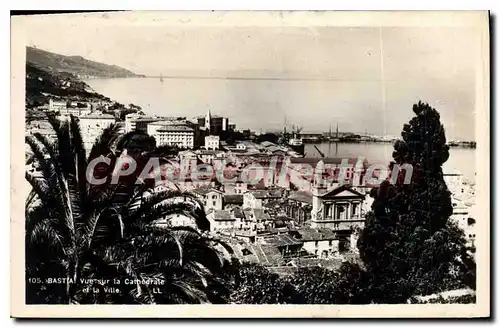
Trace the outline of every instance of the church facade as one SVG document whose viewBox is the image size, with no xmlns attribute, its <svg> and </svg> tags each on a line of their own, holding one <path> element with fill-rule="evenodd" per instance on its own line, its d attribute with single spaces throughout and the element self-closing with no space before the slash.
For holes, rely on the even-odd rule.
<svg viewBox="0 0 500 328">
<path fill-rule="evenodd" d="M 311 228 L 322 229 L 326 228 L 336 231 L 353 231 L 356 227 L 363 228 L 365 219 L 362 213 L 362 209 L 365 196 L 357 191 L 347 184 L 340 184 L 332 189 L 328 190 L 323 178 L 324 168 L 324 164 L 321 160 L 316 167 L 313 183 L 312 194 Z"/>
</svg>

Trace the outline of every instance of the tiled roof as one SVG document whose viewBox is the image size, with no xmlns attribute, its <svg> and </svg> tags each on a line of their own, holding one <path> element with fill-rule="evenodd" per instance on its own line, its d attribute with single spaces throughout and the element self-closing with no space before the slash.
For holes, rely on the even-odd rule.
<svg viewBox="0 0 500 328">
<path fill-rule="evenodd" d="M 241 208 L 237 207 L 236 207 L 232 208 L 232 209 L 234 217 L 242 219 L 244 218 L 244 214 Z"/>
<path fill-rule="evenodd" d="M 271 220 L 271 218 L 269 214 L 263 209 L 252 209 L 254 216 L 254 218 L 258 221 L 267 221 Z"/>
<path fill-rule="evenodd" d="M 247 192 L 252 194 L 255 198 L 259 199 L 274 198 L 281 198 L 282 196 L 282 191 L 280 190 L 250 190 L 252 191 L 247 191 Z"/>
<path fill-rule="evenodd" d="M 303 244 L 303 242 L 298 240 L 287 234 L 279 234 L 265 240 L 267 244 L 275 245 L 279 247 L 287 246 L 292 245 L 299 245 Z"/>
<path fill-rule="evenodd" d="M 312 194 L 308 192 L 304 191 L 299 191 L 291 193 L 288 199 L 298 201 L 303 203 L 307 203 L 312 204 Z"/>
<path fill-rule="evenodd" d="M 201 155 L 211 155 L 222 154 L 223 152 L 219 150 L 205 150 L 201 149 L 199 150 L 198 150 L 194 153 Z"/>
<path fill-rule="evenodd" d="M 149 124 L 154 125 L 167 125 L 165 126 L 186 122 L 186 118 L 184 117 L 172 117 L 170 118 L 161 118 L 161 120 L 152 122 Z"/>
<path fill-rule="evenodd" d="M 222 192 L 218 190 L 211 188 L 205 188 L 201 187 L 203 188 L 196 188 L 191 191 L 191 192 L 199 195 L 203 195 L 203 196 L 211 192 L 215 192 L 221 194 L 222 194 Z"/>
<path fill-rule="evenodd" d="M 338 238 L 337 234 L 333 231 L 329 229 L 315 229 L 307 227 L 305 227 L 297 230 L 296 236 L 297 240 L 306 241 L 312 241 L 331 240 L 338 239 Z"/>
<path fill-rule="evenodd" d="M 246 219 L 252 221 L 270 221 L 271 219 L 270 215 L 263 209 L 245 208 L 247 209 L 243 209 L 243 213 L 244 213 Z"/>
<path fill-rule="evenodd" d="M 230 214 L 232 213 L 228 210 L 214 210 L 211 215 L 213 215 L 213 219 L 216 221 L 233 221 L 236 219 Z"/>
<path fill-rule="evenodd" d="M 162 117 L 139 117 L 141 118 L 132 119 L 131 122 L 152 122 L 164 120 L 164 118 Z"/>
<path fill-rule="evenodd" d="M 284 151 L 283 149 L 277 146 L 270 146 L 266 148 L 266 150 L 271 152 Z"/>
<path fill-rule="evenodd" d="M 266 147 L 273 146 L 277 146 L 276 144 L 268 141 L 263 141 L 262 143 L 261 141 L 261 146 Z"/>
<path fill-rule="evenodd" d="M 157 130 L 157 132 L 194 132 L 194 129 L 184 125 L 165 125 L 164 127 Z"/>
<path fill-rule="evenodd" d="M 262 251 L 265 255 L 267 262 L 265 264 L 273 266 L 277 266 L 285 264 L 282 256 L 279 250 L 276 246 L 272 245 L 261 245 L 260 247 Z"/>
<path fill-rule="evenodd" d="M 79 117 L 80 121 L 82 119 L 113 119 L 114 121 L 115 117 L 114 116 L 107 114 L 95 115 L 97 114 L 89 114 L 91 115 L 87 115 L 81 116 Z"/>
<path fill-rule="evenodd" d="M 252 255 L 256 257 L 259 264 L 267 266 L 272 266 L 281 265 L 285 263 L 277 247 L 273 245 L 253 245 L 249 244 L 247 249 L 251 251 Z"/>
<path fill-rule="evenodd" d="M 228 204 L 243 204 L 243 195 L 239 194 L 235 194 L 233 195 L 224 195 L 224 202 Z"/>
</svg>

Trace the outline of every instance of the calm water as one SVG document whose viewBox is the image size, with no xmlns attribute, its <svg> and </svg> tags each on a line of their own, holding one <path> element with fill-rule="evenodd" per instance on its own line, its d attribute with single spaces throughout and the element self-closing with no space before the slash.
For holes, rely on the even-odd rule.
<svg viewBox="0 0 500 328">
<path fill-rule="evenodd" d="M 306 144 L 305 148 L 306 156 L 311 157 L 320 157 L 319 153 L 314 146 L 318 148 L 328 157 L 356 157 L 363 156 L 370 163 L 384 164 L 389 163 L 392 159 L 393 145 L 390 143 L 342 143 L 334 144 L 323 143 L 321 144 Z M 444 165 L 444 173 L 453 173 L 457 171 L 463 174 L 465 178 L 475 182 L 475 160 L 475 149 L 467 148 L 450 148 L 450 157 Z"/>
<path fill-rule="evenodd" d="M 342 115 L 344 122 L 340 124 L 340 130 L 364 133 L 365 128 L 371 132 L 376 124 L 364 107 L 360 113 L 355 103 L 347 103 L 343 105 L 327 103 L 324 99 L 341 99 L 342 94 L 337 94 L 338 82 L 273 81 L 173 78 L 165 78 L 163 82 L 153 78 L 127 78 L 125 79 L 98 79 L 85 81 L 96 91 L 124 104 L 133 103 L 142 107 L 146 114 L 185 116 L 189 118 L 205 114 L 209 107 L 213 114 L 226 116 L 240 128 L 250 128 L 256 131 L 271 129 L 282 130 L 285 114 L 289 123 L 302 125 L 305 131 L 328 131 L 330 125 L 338 115 Z M 319 144 L 315 145 L 327 156 L 354 157 L 362 156 L 372 163 L 389 164 L 393 149 L 391 143 L 364 143 L 344 144 Z M 475 180 L 475 149 L 459 148 L 451 148 L 449 160 L 444 165 L 445 172 L 459 171 L 468 179 Z M 403 123 L 408 121 L 409 117 L 396 121 L 385 122 L 396 126 L 392 129 L 398 134 Z M 315 157 L 320 156 L 312 144 L 307 144 L 306 149 L 307 156 Z M 310 115 L 306 108 L 314 108 L 324 113 L 324 117 L 319 118 Z M 376 90 L 367 84 L 362 99 L 369 90 Z M 332 107 L 342 112 L 333 114 Z M 354 130 L 355 122 L 360 131 Z"/>
</svg>

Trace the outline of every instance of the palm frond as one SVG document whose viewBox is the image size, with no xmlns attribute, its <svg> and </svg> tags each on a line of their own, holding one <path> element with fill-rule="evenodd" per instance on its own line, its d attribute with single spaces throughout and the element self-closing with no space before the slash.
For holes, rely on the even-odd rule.
<svg viewBox="0 0 500 328">
<path fill-rule="evenodd" d="M 103 243 L 107 244 L 118 241 L 124 237 L 124 225 L 122 220 L 122 216 L 118 213 L 117 209 L 113 207 L 108 207 L 92 214 L 87 221 L 86 228 L 86 232 L 83 237 L 83 241 L 91 250 L 94 243 L 98 245 Z"/>
<path fill-rule="evenodd" d="M 71 138 L 71 144 L 72 144 L 75 156 L 75 172 L 76 184 L 79 190 L 80 200 L 83 207 L 86 204 L 87 186 L 86 176 L 87 164 L 85 149 L 80 127 L 75 117 L 71 116 L 70 124 Z"/>
<path fill-rule="evenodd" d="M 120 128 L 119 124 L 112 124 L 103 131 L 99 137 L 98 137 L 93 145 L 88 157 L 88 162 L 102 155 L 107 156 L 108 154 L 113 152 L 113 146 L 117 139 L 119 135 L 118 133 Z"/>
<path fill-rule="evenodd" d="M 156 193 L 148 189 L 147 185 L 137 185 L 134 180 L 121 181 L 116 185 L 90 185 L 86 179 L 86 171 L 89 161 L 102 155 L 108 157 L 113 165 L 119 157 L 121 149 L 126 147 L 126 140 L 118 138 L 118 125 L 110 126 L 97 138 L 89 155 L 85 159 L 85 150 L 78 122 L 73 116 L 69 122 L 61 122 L 50 116 L 49 121 L 57 134 L 57 143 L 52 143 L 40 134 L 25 138 L 33 153 L 30 158 L 40 170 L 41 178 L 26 174 L 26 179 L 33 188 L 26 202 L 26 249 L 31 253 L 26 256 L 28 273 L 40 276 L 74 277 L 76 284 L 56 287 L 47 287 L 45 294 L 31 288 L 27 291 L 31 300 L 43 297 L 53 302 L 78 303 L 201 303 L 223 299 L 224 279 L 222 274 L 223 258 L 220 252 L 214 248 L 215 241 L 208 238 L 197 229 L 185 227 L 168 228 L 158 226 L 155 221 L 174 214 L 185 215 L 194 219 L 199 229 L 208 229 L 209 225 L 202 204 L 194 195 L 173 190 Z M 107 293 L 104 284 L 80 282 L 79 278 L 104 278 L 145 279 L 153 276 L 166 282 L 160 287 L 162 294 L 153 294 L 151 288 L 141 283 L 122 285 L 119 293 Z M 142 162 L 153 156 L 175 156 L 178 150 L 168 147 L 136 154 Z M 114 165 L 98 169 L 100 176 L 111 178 Z M 95 294 L 84 291 L 91 287 L 99 291 Z"/>
</svg>

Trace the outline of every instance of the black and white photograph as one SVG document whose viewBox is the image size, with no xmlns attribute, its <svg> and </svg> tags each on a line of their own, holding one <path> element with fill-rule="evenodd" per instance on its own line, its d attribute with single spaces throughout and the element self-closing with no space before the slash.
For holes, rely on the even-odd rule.
<svg viewBox="0 0 500 328">
<path fill-rule="evenodd" d="M 133 11 L 12 16 L 13 81 L 22 88 L 13 93 L 12 113 L 18 113 L 11 147 L 20 155 L 12 160 L 12 175 L 18 176 L 13 198 L 13 247 L 19 255 L 13 258 L 18 289 L 12 290 L 21 305 L 64 305 L 64 311 L 88 304 L 99 305 L 214 305 L 227 316 L 257 316 L 267 308 L 237 308 L 232 305 L 275 305 L 266 316 L 351 316 L 375 305 L 370 315 L 381 316 L 385 305 L 400 304 L 403 313 L 431 304 L 413 316 L 489 316 L 490 179 L 489 164 L 489 12 L 195 12 L 149 12 Z M 162 308 L 160 316 L 199 316 Z M 342 313 L 344 305 L 356 305 L 355 311 Z M 387 311 L 386 317 L 400 316 Z"/>
</svg>

